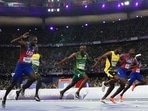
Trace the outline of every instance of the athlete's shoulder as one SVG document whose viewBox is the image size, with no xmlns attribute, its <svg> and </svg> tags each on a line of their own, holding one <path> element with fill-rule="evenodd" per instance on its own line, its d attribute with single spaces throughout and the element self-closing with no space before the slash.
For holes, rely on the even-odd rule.
<svg viewBox="0 0 148 111">
<path fill-rule="evenodd" d="M 120 54 L 120 57 L 127 57 L 129 55 L 127 53 L 124 53 Z"/>
</svg>

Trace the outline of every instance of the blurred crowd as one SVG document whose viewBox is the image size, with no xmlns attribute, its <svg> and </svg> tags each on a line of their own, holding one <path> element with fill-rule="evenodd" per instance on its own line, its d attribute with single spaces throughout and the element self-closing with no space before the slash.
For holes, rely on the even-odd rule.
<svg viewBox="0 0 148 111">
<path fill-rule="evenodd" d="M 39 41 L 40 44 L 59 43 L 65 43 L 82 42 L 86 42 L 99 41 L 116 39 L 120 41 L 120 40 L 124 39 L 128 39 L 131 37 L 136 37 L 148 35 L 148 29 L 147 31 L 148 25 L 148 20 L 147 22 L 148 17 L 142 17 L 144 18 L 139 17 L 139 18 L 132 19 L 123 21 L 122 20 L 118 21 L 106 22 L 100 23 L 90 24 L 63 26 L 55 26 L 51 27 L 45 26 L 46 27 L 38 26 L 4 26 L 0 27 L 0 37 L 1 39 L 0 44 L 5 44 L 10 43 L 10 40 L 20 35 L 26 31 L 28 31 L 32 34 L 36 35 L 38 37 Z"/>
<path fill-rule="evenodd" d="M 0 89 L 4 89 L 5 87 L 3 86 L 8 86 L 9 83 L 10 85 L 11 75 L 13 72 L 19 55 L 20 49 L 19 47 L 11 47 L 10 41 L 17 36 L 21 35 L 22 33 L 26 31 L 30 31 L 30 33 L 35 35 L 38 37 L 40 46 L 39 48 L 39 52 L 42 56 L 43 58 L 43 62 L 40 66 L 40 68 L 39 72 L 41 76 L 49 78 L 49 75 L 51 79 L 44 87 L 52 88 L 56 88 L 57 86 L 57 82 L 60 77 L 58 77 L 59 75 L 70 76 L 72 77 L 72 73 L 74 64 L 73 60 L 68 62 L 61 67 L 55 67 L 54 64 L 55 62 L 60 60 L 74 52 L 78 51 L 79 50 L 79 46 L 68 46 L 48 47 L 48 44 L 65 43 L 78 43 L 98 41 L 114 40 L 115 39 L 119 41 L 118 43 L 111 43 L 95 44 L 97 45 L 92 44 L 88 44 L 87 47 L 87 51 L 91 58 L 94 59 L 99 56 L 108 51 L 113 50 L 118 46 L 122 46 L 123 48 L 123 52 L 121 53 L 126 53 L 131 48 L 132 48 L 136 49 L 136 53 L 142 53 L 144 59 L 143 60 L 144 68 L 147 69 L 148 59 L 148 48 L 147 39 L 141 40 L 129 41 L 127 40 L 131 37 L 137 37 L 148 36 L 148 24 L 147 17 L 143 18 L 138 18 L 131 20 L 112 22 L 108 23 L 92 24 L 85 24 L 81 26 L 80 25 L 65 27 L 63 26 L 55 27 L 51 31 L 47 26 L 46 29 L 40 28 L 33 28 L 28 27 L 24 28 L 20 27 L 15 28 L 3 26 L 0 30 L 0 52 L 1 50 L 0 57 Z M 105 77 L 101 77 L 100 78 L 99 73 L 103 73 L 104 62 L 100 63 L 97 68 L 93 70 L 89 68 L 92 64 L 92 63 L 88 64 L 87 67 L 87 72 L 89 75 L 93 74 L 98 76 L 92 77 L 90 75 L 90 79 L 89 83 L 91 87 L 101 86 L 101 82 L 105 79 Z M 51 76 L 57 76 L 55 81 L 53 81 L 53 77 Z M 125 40 L 124 42 L 120 42 L 121 40 Z M 3 44 L 7 44 L 7 46 L 3 46 Z M 44 43 L 47 46 L 43 47 Z M 7 78 L 8 79 L 3 79 L 3 78 Z"/>
</svg>

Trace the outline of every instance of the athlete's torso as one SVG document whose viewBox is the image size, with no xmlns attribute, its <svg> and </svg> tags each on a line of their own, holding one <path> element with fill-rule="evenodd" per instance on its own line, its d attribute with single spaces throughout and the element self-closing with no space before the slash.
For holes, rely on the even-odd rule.
<svg viewBox="0 0 148 111">
<path fill-rule="evenodd" d="M 142 67 L 141 61 L 139 61 L 135 59 L 136 63 L 136 67 L 132 68 L 132 72 L 135 72 L 140 73 L 141 65 Z"/>
<path fill-rule="evenodd" d="M 111 51 L 112 55 L 111 53 L 111 57 L 107 57 L 106 59 L 105 68 L 107 70 L 112 68 L 112 69 L 116 68 L 118 62 L 120 58 L 119 54 L 115 54 L 115 52 L 113 51 Z"/>
<path fill-rule="evenodd" d="M 124 63 L 122 63 L 121 68 L 125 69 L 129 69 L 131 63 L 133 62 L 134 58 L 130 56 L 128 55 L 130 54 L 122 54 L 121 57 L 122 60 L 123 58 Z"/>
<path fill-rule="evenodd" d="M 76 63 L 75 68 L 78 69 L 85 70 L 86 62 L 88 58 L 87 54 L 83 54 L 85 55 L 83 57 L 80 52 L 77 52 L 76 55 Z"/>
<path fill-rule="evenodd" d="M 40 54 L 36 53 L 37 54 L 33 54 L 31 60 L 32 58 L 32 64 L 38 66 L 39 66 L 40 62 L 39 59 L 40 61 Z"/>
<path fill-rule="evenodd" d="M 20 54 L 18 62 L 25 63 L 31 63 L 31 58 L 34 52 L 35 48 L 35 47 L 30 44 L 30 42 L 26 42 L 26 48 L 23 49 Z"/>
</svg>

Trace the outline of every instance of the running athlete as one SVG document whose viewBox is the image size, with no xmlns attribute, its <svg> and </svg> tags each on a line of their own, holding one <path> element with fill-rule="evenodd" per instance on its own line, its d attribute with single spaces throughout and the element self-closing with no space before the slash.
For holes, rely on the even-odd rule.
<svg viewBox="0 0 148 111">
<path fill-rule="evenodd" d="M 119 79 L 119 78 L 116 72 L 117 68 L 117 64 L 118 64 L 120 58 L 120 54 L 122 50 L 122 49 L 123 48 L 119 47 L 117 48 L 113 51 L 106 52 L 106 53 L 101 56 L 97 58 L 97 60 L 93 66 L 90 68 L 95 68 L 103 59 L 107 59 L 106 60 L 104 71 L 110 79 L 109 81 L 103 82 L 102 83 L 102 89 L 103 93 L 105 90 L 105 86 L 109 85 L 109 87 L 105 95 L 101 98 L 101 102 L 105 103 L 105 100 L 110 93 L 111 93 L 115 86 L 115 84 Z"/>
<path fill-rule="evenodd" d="M 30 79 L 28 80 L 32 81 L 36 80 L 36 76 L 31 64 L 31 58 L 33 54 L 36 47 L 37 41 L 37 37 L 33 36 L 29 36 L 29 34 L 27 31 L 26 33 L 25 33 L 21 36 L 11 41 L 11 43 L 17 43 L 21 45 L 21 50 L 20 54 L 19 59 L 16 65 L 15 72 L 13 73 L 15 73 L 12 79 L 12 83 L 11 84 L 6 90 L 6 92 L 3 98 L 2 99 L 2 107 L 5 107 L 6 103 L 7 96 L 12 89 L 16 84 L 18 80 L 22 75 L 23 74 L 30 77 Z M 24 41 L 23 39 L 27 38 L 29 37 L 29 42 Z M 28 81 L 25 86 L 26 87 L 29 83 L 29 81 Z"/>
<path fill-rule="evenodd" d="M 80 50 L 77 52 L 72 53 L 71 55 L 65 58 L 59 62 L 55 63 L 55 65 L 60 65 L 68 61 L 69 60 L 74 58 L 76 62 L 75 64 L 73 73 L 74 73 L 72 80 L 72 82 L 64 89 L 60 91 L 60 98 L 61 100 L 65 92 L 71 88 L 81 79 L 83 79 L 83 80 L 80 85 L 78 90 L 76 91 L 75 96 L 78 98 L 80 98 L 80 94 L 79 96 L 80 91 L 84 85 L 85 85 L 89 78 L 88 77 L 86 73 L 85 72 L 85 68 L 87 60 L 90 60 L 88 54 L 86 52 L 86 46 L 82 45 L 81 47 L 80 45 Z"/>
<path fill-rule="evenodd" d="M 126 75 L 127 71 L 129 71 L 130 64 L 133 62 L 135 54 L 135 49 L 130 49 L 128 53 L 122 54 L 120 56 L 120 66 L 117 71 L 117 74 L 120 79 L 119 83 L 120 85 L 120 86 L 114 94 L 110 97 L 110 101 L 113 101 L 111 102 L 116 103 L 114 99 L 114 97 L 120 93 L 124 88 L 127 81 L 127 73 Z M 119 98 L 121 102 L 122 102 L 122 99 Z"/>
<path fill-rule="evenodd" d="M 132 71 L 130 74 L 130 78 L 127 85 L 124 89 L 120 95 L 120 97 L 122 100 L 123 102 L 123 95 L 131 86 L 133 83 L 132 92 L 136 86 L 141 85 L 145 85 L 146 84 L 146 80 L 144 78 L 141 74 L 140 72 L 142 64 L 141 63 L 142 55 L 141 54 L 137 54 L 134 59 L 134 60 L 130 66 L 130 67 Z M 137 80 L 140 82 L 136 84 L 133 84 L 136 79 Z"/>
<path fill-rule="evenodd" d="M 32 63 L 32 66 L 34 70 L 37 77 L 37 79 L 36 90 L 34 99 L 37 101 L 41 101 L 40 100 L 38 93 L 39 90 L 41 86 L 41 77 L 38 73 L 38 69 L 41 62 L 41 55 L 37 52 L 39 51 L 35 50 L 34 54 L 33 54 L 31 59 Z M 16 101 L 18 98 L 21 91 L 23 96 L 25 91 L 25 90 L 27 87 L 23 87 L 25 88 L 23 89 L 18 90 L 20 91 L 16 91 Z M 36 81 L 32 81 L 32 83 L 34 82 Z M 31 85 L 30 83 L 30 86 L 27 86 L 30 87 Z"/>
</svg>

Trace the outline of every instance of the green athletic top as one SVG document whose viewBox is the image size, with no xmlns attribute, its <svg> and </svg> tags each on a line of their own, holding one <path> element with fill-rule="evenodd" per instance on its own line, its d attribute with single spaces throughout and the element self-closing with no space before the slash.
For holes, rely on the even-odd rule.
<svg viewBox="0 0 148 111">
<path fill-rule="evenodd" d="M 87 52 L 86 55 L 85 53 L 83 57 L 80 52 L 79 50 L 76 54 L 76 62 L 75 69 L 78 69 L 85 70 L 86 62 L 88 58 Z"/>
</svg>

